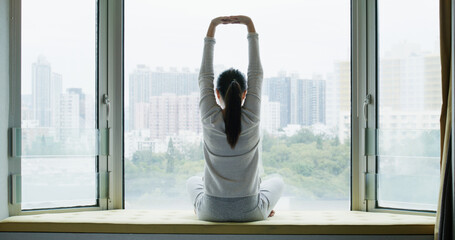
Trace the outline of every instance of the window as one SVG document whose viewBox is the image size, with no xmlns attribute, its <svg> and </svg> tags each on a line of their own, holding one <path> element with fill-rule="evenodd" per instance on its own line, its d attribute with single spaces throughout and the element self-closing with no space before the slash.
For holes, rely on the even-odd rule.
<svg viewBox="0 0 455 240">
<path fill-rule="evenodd" d="M 439 45 L 439 3 L 434 1 L 399 1 L 379 0 L 377 4 L 378 18 L 378 62 L 377 109 L 378 132 L 377 139 L 378 143 L 377 172 L 377 206 L 381 208 L 389 208 L 436 211 L 439 187 L 439 151 L 440 147 L 439 122 L 439 117 L 441 105 L 441 87 Z M 408 11 L 401 11 L 411 5 L 412 9 Z"/>
<path fill-rule="evenodd" d="M 191 209 L 185 182 L 190 176 L 203 174 L 204 160 L 202 153 L 202 132 L 199 111 L 199 90 L 197 82 L 202 53 L 203 40 L 211 18 L 228 13 L 244 13 L 252 17 L 260 37 L 261 58 L 265 74 L 263 86 L 261 123 L 263 132 L 262 143 L 262 176 L 277 173 L 284 177 L 286 188 L 277 208 L 281 210 L 312 209 L 349 210 L 350 179 L 350 1 L 293 1 L 275 2 L 253 1 L 233 3 L 229 6 L 207 1 L 153 1 L 127 0 L 125 4 L 125 131 L 124 135 L 125 177 L 125 208 Z M 215 62 L 215 75 L 230 67 L 238 68 L 245 73 L 248 66 L 246 32 L 245 26 L 219 26 L 216 33 Z"/>
<path fill-rule="evenodd" d="M 35 0 L 22 0 L 21 5 L 21 107 L 21 119 L 20 128 L 13 129 L 13 135 L 20 140 L 13 153 L 19 160 L 21 172 L 12 178 L 21 182 L 21 191 L 17 192 L 20 196 L 19 201 L 22 210 L 29 210 L 87 206 L 98 206 L 98 178 L 99 166 L 98 155 L 99 149 L 98 142 L 97 91 L 98 87 L 97 66 L 97 1 L 93 0 L 75 1 Z"/>
<path fill-rule="evenodd" d="M 262 128 L 261 175 L 277 173 L 284 177 L 286 188 L 275 210 L 349 210 L 391 211 L 402 210 L 435 211 L 439 174 L 439 125 L 440 91 L 437 2 L 431 1 L 348 0 L 304 1 L 234 1 L 223 7 L 216 1 L 85 0 L 81 1 L 24 0 L 11 2 L 13 10 L 11 46 L 12 78 L 11 108 L 17 117 L 11 125 L 11 156 L 8 164 L 11 177 L 10 215 L 28 214 L 40 211 L 76 211 L 89 208 L 93 210 L 119 208 L 192 209 L 184 186 L 188 176 L 203 175 L 202 132 L 199 114 L 198 70 L 201 61 L 203 41 L 209 22 L 213 17 L 230 13 L 251 15 L 260 36 L 261 57 L 264 71 L 261 119 Z M 246 73 L 247 65 L 247 51 L 246 30 L 244 26 L 219 26 L 216 34 L 215 75 L 232 66 Z M 362 101 L 370 93 L 372 102 Z"/>
</svg>

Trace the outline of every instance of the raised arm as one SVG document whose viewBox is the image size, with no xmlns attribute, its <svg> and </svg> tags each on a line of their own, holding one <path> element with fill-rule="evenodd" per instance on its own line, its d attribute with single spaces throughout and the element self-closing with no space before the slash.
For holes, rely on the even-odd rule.
<svg viewBox="0 0 455 240">
<path fill-rule="evenodd" d="M 208 116 L 210 116 L 210 113 L 218 108 L 215 97 L 214 92 L 214 87 L 213 82 L 214 78 L 213 61 L 213 57 L 215 41 L 214 36 L 216 27 L 220 24 L 225 24 L 230 23 L 229 17 L 217 17 L 211 21 L 204 42 L 203 56 L 199 76 L 200 100 L 200 104 L 201 118 L 204 119 Z"/>
<path fill-rule="evenodd" d="M 249 17 L 245 16 L 231 16 L 230 19 L 235 23 L 243 24 L 247 26 L 248 34 L 249 62 L 247 75 L 248 79 L 248 83 L 247 94 L 244 105 L 244 108 L 260 117 L 261 99 L 261 92 L 263 76 L 263 72 L 261 63 L 260 59 L 258 39 L 258 35 L 256 32 L 253 22 Z"/>
<path fill-rule="evenodd" d="M 212 114 L 212 112 L 218 109 L 214 93 L 214 87 L 213 82 L 214 78 L 213 63 L 213 55 L 215 42 L 214 38 L 216 27 L 221 24 L 242 24 L 246 25 L 248 32 L 249 51 L 248 82 L 247 96 L 245 101 L 244 108 L 255 114 L 259 117 L 260 113 L 260 105 L 262 81 L 263 77 L 262 68 L 259 55 L 258 38 L 253 22 L 248 16 L 241 16 L 219 17 L 212 20 L 207 31 L 207 34 L 204 40 L 203 58 L 199 75 L 200 99 L 200 104 L 201 118 L 204 119 Z"/>
</svg>

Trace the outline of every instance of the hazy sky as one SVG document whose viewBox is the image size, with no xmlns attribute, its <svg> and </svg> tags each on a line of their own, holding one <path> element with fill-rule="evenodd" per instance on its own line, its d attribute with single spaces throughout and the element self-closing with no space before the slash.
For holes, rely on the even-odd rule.
<svg viewBox="0 0 455 240">
<path fill-rule="evenodd" d="M 125 0 L 125 80 L 137 64 L 145 64 L 152 68 L 157 67 L 198 68 L 201 61 L 203 41 L 210 20 L 215 16 L 244 14 L 252 18 L 260 35 L 260 47 L 262 61 L 266 77 L 275 75 L 279 71 L 295 72 L 306 78 L 316 74 L 324 76 L 333 71 L 334 61 L 350 59 L 350 0 L 282 0 L 278 1 L 260 0 L 253 1 L 237 0 L 226 1 L 206 0 L 185 1 L 181 0 Z M 95 0 L 66 1 L 58 0 L 23 0 L 22 53 L 23 93 L 31 93 L 31 67 L 41 53 L 51 62 L 52 71 L 63 75 L 63 88 L 74 87 L 81 87 L 87 92 L 94 92 L 95 60 Z M 432 50 L 437 47 L 438 35 L 438 2 L 433 0 L 379 0 L 380 26 L 380 38 L 383 45 L 402 42 L 419 44 L 423 50 Z M 240 25 L 227 25 L 218 27 L 216 34 L 215 63 L 245 71 L 247 64 L 247 51 L 246 28 Z"/>
<path fill-rule="evenodd" d="M 95 66 L 95 53 L 96 47 L 95 43 L 96 19 L 96 6 L 95 1 L 91 0 L 66 1 L 58 0 L 22 0 L 22 92 L 31 94 L 32 63 L 37 61 L 38 55 L 43 54 L 51 64 L 52 71 L 63 75 L 63 89 L 70 87 L 83 87 L 85 92 L 89 92 L 94 96 Z"/>
<path fill-rule="evenodd" d="M 295 71 L 310 77 L 314 73 L 325 73 L 333 64 L 334 59 L 345 60 L 349 59 L 350 39 L 350 8 L 348 0 L 338 0 L 325 2 L 317 0 L 303 1 L 242 1 L 238 0 L 230 1 L 212 1 L 208 0 L 182 1 L 171 0 L 160 3 L 156 1 L 135 0 L 126 2 L 126 12 L 125 19 L 126 23 L 125 38 L 126 49 L 125 62 L 127 71 L 131 70 L 137 63 L 144 63 L 150 66 L 178 67 L 183 66 L 194 68 L 199 67 L 201 61 L 203 40 L 211 19 L 223 15 L 235 15 L 240 14 L 250 16 L 253 20 L 260 37 L 260 47 L 263 66 L 266 76 L 274 75 L 280 70 Z M 215 37 L 217 41 L 215 48 L 215 64 L 222 64 L 228 67 L 235 67 L 245 71 L 247 66 L 247 52 L 246 27 L 242 25 L 220 25 L 217 29 Z"/>
</svg>

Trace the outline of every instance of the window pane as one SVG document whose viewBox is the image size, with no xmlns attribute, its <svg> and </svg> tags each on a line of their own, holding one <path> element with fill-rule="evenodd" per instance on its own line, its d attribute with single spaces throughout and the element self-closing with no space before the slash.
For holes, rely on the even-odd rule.
<svg viewBox="0 0 455 240">
<path fill-rule="evenodd" d="M 400 0 L 401 1 L 382 0 L 378 2 L 379 48 L 379 79 L 378 83 L 379 93 L 378 107 L 379 111 L 378 158 L 378 207 L 424 210 L 436 210 L 439 186 L 439 121 L 441 101 L 439 42 L 439 5 L 437 1 L 426 0 L 422 1 Z"/>
<path fill-rule="evenodd" d="M 224 14 L 241 12 L 253 18 L 259 35 L 261 55 L 264 72 L 261 119 L 263 133 L 262 142 L 262 177 L 275 173 L 284 177 L 286 187 L 283 195 L 275 209 L 282 210 L 305 209 L 349 209 L 350 177 L 350 0 L 310 1 L 294 1 L 286 0 L 278 2 L 252 1 L 231 1 L 227 5 L 217 1 L 155 1 L 125 0 L 125 7 L 125 151 L 125 208 L 192 209 L 185 183 L 190 176 L 203 174 L 202 133 L 199 109 L 198 69 L 201 63 L 203 40 L 211 19 Z M 216 34 L 215 59 L 215 75 L 232 66 L 246 73 L 248 61 L 246 26 L 231 26 L 218 26 Z"/>
<path fill-rule="evenodd" d="M 32 153 L 21 158 L 22 194 L 22 209 L 50 208 L 93 205 L 97 205 L 97 159 L 94 154 L 97 146 L 85 146 L 84 144 L 95 142 L 97 132 L 96 111 L 96 90 L 97 80 L 96 73 L 97 61 L 96 52 L 97 0 L 71 1 L 47 0 L 22 0 L 22 18 L 21 73 L 22 77 L 21 102 L 22 153 Z M 68 156 L 72 144 L 74 149 L 82 149 L 79 154 L 72 153 Z M 80 156 L 87 152 L 89 156 Z"/>
</svg>

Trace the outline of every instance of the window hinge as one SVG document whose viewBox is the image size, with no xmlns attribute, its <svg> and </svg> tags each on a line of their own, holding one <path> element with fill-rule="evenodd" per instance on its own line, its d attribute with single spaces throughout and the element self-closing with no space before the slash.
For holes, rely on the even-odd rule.
<svg viewBox="0 0 455 240">
<path fill-rule="evenodd" d="M 375 200 L 376 198 L 375 194 L 376 178 L 376 174 L 374 173 L 365 172 L 363 173 L 365 185 L 365 193 L 364 200 Z"/>
<path fill-rule="evenodd" d="M 100 129 L 99 134 L 99 139 L 100 137 L 99 144 L 99 155 L 104 156 L 110 156 L 110 142 L 111 128 L 103 128 L 105 129 Z"/>
<path fill-rule="evenodd" d="M 15 158 L 21 156 L 22 152 L 22 148 L 21 143 L 22 145 L 21 138 L 21 129 L 19 128 L 10 128 L 8 132 L 9 142 L 9 156 L 13 158 Z"/>
<path fill-rule="evenodd" d="M 108 205 L 109 207 L 112 204 L 113 196 L 112 197 L 113 191 L 111 191 L 111 180 L 113 180 L 113 173 L 112 171 L 108 171 L 107 187 L 108 189 L 107 193 Z"/>
<path fill-rule="evenodd" d="M 111 176 L 110 175 L 111 172 L 109 171 L 107 172 L 100 172 L 98 176 L 99 176 L 99 195 L 99 199 L 109 199 L 110 197 L 109 183 L 110 181 Z"/>
<path fill-rule="evenodd" d="M 375 156 L 376 154 L 376 129 L 374 128 L 365 128 L 364 131 L 365 140 L 364 149 L 364 156 Z"/>
<path fill-rule="evenodd" d="M 19 204 L 23 201 L 22 200 L 21 193 L 22 193 L 21 186 L 22 186 L 21 181 L 21 175 L 19 174 L 13 174 L 9 176 L 10 190 L 10 202 L 12 205 Z"/>
</svg>

